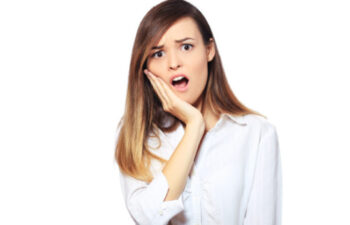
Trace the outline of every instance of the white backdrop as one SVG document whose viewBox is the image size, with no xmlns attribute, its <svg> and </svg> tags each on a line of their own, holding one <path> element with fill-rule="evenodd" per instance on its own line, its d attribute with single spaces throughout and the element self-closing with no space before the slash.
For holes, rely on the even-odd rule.
<svg viewBox="0 0 350 225">
<path fill-rule="evenodd" d="M 80 0 L 42 1 L 12 1 L 0 1 L 0 220 L 0 224 L 9 225 L 33 224 L 37 225 L 116 224 L 133 224 L 122 199 L 117 168 L 114 158 L 115 137 L 116 125 L 123 113 L 131 51 L 137 28 L 145 13 L 160 1 L 84 1 Z M 349 90 L 350 62 L 350 9 L 348 1 L 333 0 L 323 1 L 310 0 L 276 1 L 214 1 L 192 0 L 191 2 L 201 10 L 212 28 L 228 79 L 235 94 L 247 106 L 264 114 L 277 127 L 282 157 L 283 181 L 283 225 L 335 224 L 340 225 L 350 224 L 349 216 L 350 188 L 349 180 L 350 162 L 349 128 L 350 124 Z"/>
</svg>

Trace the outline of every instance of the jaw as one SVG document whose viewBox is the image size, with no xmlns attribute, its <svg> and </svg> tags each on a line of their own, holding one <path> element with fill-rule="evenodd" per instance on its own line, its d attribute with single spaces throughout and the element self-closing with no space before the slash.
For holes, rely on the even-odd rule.
<svg viewBox="0 0 350 225">
<path fill-rule="evenodd" d="M 202 113 L 203 113 L 203 107 L 204 109 L 203 104 L 203 93 L 192 105 L 196 108 Z"/>
</svg>

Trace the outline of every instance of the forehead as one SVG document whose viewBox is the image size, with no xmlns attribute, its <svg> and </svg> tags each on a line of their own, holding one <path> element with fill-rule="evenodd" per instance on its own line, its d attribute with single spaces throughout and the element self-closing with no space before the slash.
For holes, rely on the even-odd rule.
<svg viewBox="0 0 350 225">
<path fill-rule="evenodd" d="M 169 28 L 163 35 L 158 43 L 160 45 L 161 45 L 167 42 L 173 42 L 174 40 L 178 40 L 183 38 L 186 37 L 190 37 L 195 39 L 198 40 L 200 39 L 200 32 L 195 21 L 192 18 L 188 17 L 184 17 L 186 18 L 182 18 L 177 21 L 171 26 Z"/>
</svg>

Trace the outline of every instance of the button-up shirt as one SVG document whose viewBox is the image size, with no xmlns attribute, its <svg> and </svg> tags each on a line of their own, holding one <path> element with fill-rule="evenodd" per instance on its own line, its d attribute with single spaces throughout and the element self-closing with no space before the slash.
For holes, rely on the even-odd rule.
<svg viewBox="0 0 350 225">
<path fill-rule="evenodd" d="M 275 126 L 265 118 L 254 114 L 239 116 L 223 113 L 214 127 L 207 132 L 201 144 L 187 180 L 186 186 L 177 200 L 163 201 L 170 187 L 162 170 L 162 165 L 154 159 L 151 164 L 151 170 L 154 177 L 152 181 L 148 183 L 123 174 L 119 172 L 121 187 L 126 207 L 134 222 L 141 225 L 200 225 L 281 225 L 282 183 L 281 161 L 278 138 Z M 155 146 L 149 150 L 153 153 L 168 160 L 182 138 L 185 131 L 181 123 L 176 130 L 170 133 L 164 133 L 159 130 L 161 142 L 161 148 L 155 149 L 159 144 L 155 137 L 149 137 L 148 142 L 149 146 Z"/>
</svg>

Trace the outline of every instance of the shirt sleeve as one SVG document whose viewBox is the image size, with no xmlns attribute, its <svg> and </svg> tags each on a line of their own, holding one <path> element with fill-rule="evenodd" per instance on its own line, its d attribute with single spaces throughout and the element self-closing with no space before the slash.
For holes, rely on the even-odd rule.
<svg viewBox="0 0 350 225">
<path fill-rule="evenodd" d="M 178 199 L 168 201 L 164 201 L 169 188 L 168 182 L 163 172 L 161 171 L 156 175 L 154 177 L 152 181 L 148 183 L 134 178 L 123 173 L 118 168 L 119 174 L 119 178 L 121 186 L 121 189 L 125 204 L 128 211 L 135 224 L 142 225 L 166 225 L 170 220 L 173 217 L 184 209 L 183 198 L 183 194 L 180 195 Z M 118 138 L 121 125 L 117 130 L 117 140 Z"/>
<path fill-rule="evenodd" d="M 244 225 L 281 225 L 282 189 L 282 180 L 281 159 L 277 132 L 275 126 L 268 122 L 267 125 L 263 128 L 258 151 L 258 155 L 253 183 L 244 220 Z"/>
<path fill-rule="evenodd" d="M 124 198 L 125 203 L 128 211 L 135 223 L 141 225 L 166 225 L 170 220 L 173 217 L 184 209 L 182 193 L 177 200 L 163 201 L 168 191 L 169 186 L 166 178 L 162 171 L 154 177 L 152 181 L 148 185 L 146 182 L 138 180 L 130 176 L 124 174 L 120 172 L 120 179 L 121 187 Z"/>
</svg>

